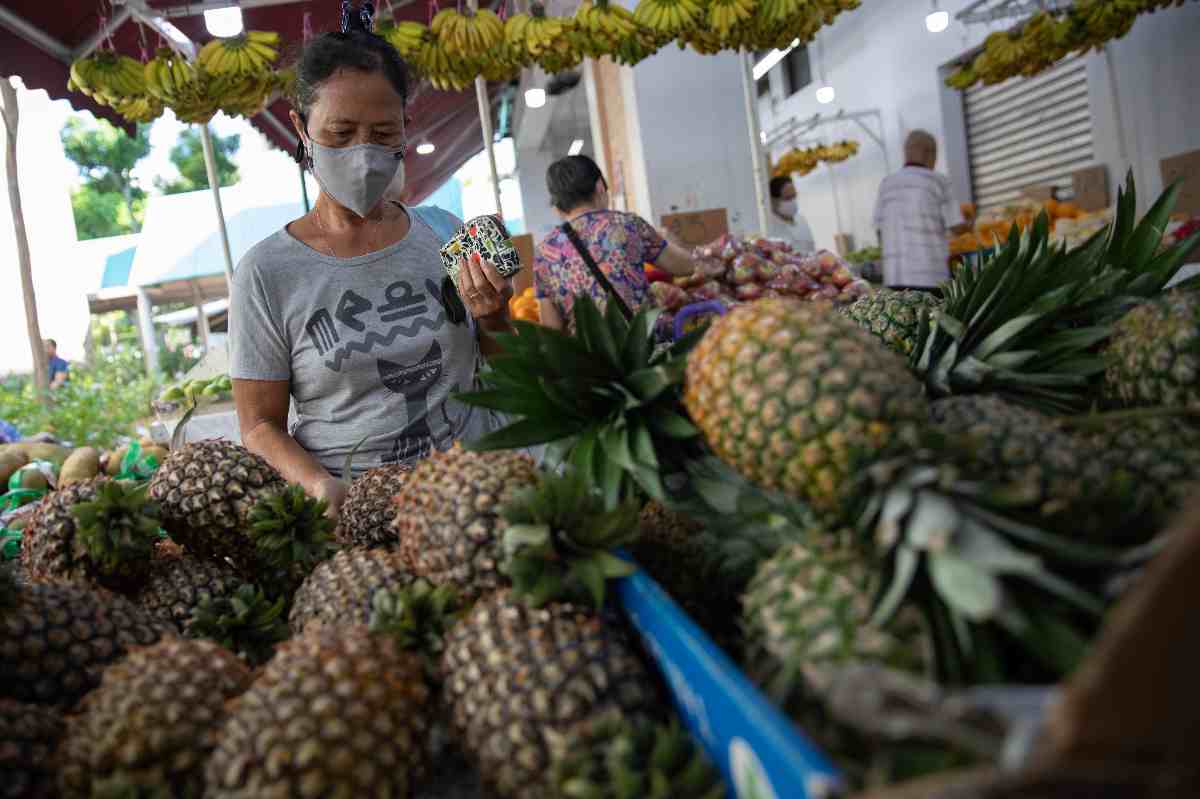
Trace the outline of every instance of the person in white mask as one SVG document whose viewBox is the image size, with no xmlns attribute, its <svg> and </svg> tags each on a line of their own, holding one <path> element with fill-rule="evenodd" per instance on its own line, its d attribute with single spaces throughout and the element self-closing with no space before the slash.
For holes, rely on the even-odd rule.
<svg viewBox="0 0 1200 799">
<path fill-rule="evenodd" d="M 798 211 L 797 191 L 791 178 L 786 176 L 773 177 L 769 183 L 771 211 L 767 233 L 768 237 L 785 240 L 791 244 L 796 251 L 805 253 L 814 252 L 816 248 L 814 238 L 810 227 L 804 216 Z"/>
<path fill-rule="evenodd" d="M 510 330 L 507 309 L 512 287 L 489 263 L 477 259 L 461 264 L 457 285 L 447 279 L 438 250 L 460 223 L 452 215 L 431 207 L 408 207 L 384 196 L 403 190 L 408 84 L 405 66 L 395 49 L 371 30 L 371 3 L 355 9 L 344 3 L 343 31 L 319 35 L 307 43 L 296 64 L 296 102 L 291 117 L 300 140 L 297 156 L 322 189 L 312 209 L 248 251 L 235 270 L 231 314 L 231 374 L 243 443 L 312 495 L 328 500 L 335 516 L 346 491 L 339 475 L 347 455 L 357 447 L 352 468 L 356 472 L 385 464 L 410 464 L 434 452 L 488 432 L 490 416 L 457 403 L 452 394 L 472 388 L 481 359 L 495 351 L 494 334 Z M 296 421 L 288 426 L 289 399 L 295 401 Z"/>
</svg>

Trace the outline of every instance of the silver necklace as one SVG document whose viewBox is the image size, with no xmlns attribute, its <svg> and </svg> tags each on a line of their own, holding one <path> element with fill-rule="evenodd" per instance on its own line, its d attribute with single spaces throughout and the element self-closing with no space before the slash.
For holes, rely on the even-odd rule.
<svg viewBox="0 0 1200 799">
<path fill-rule="evenodd" d="M 332 239 L 324 225 L 319 209 L 314 205 L 313 212 L 317 221 L 318 226 L 327 242 L 327 249 L 332 258 L 339 258 L 332 246 Z M 382 224 L 385 216 L 386 204 L 381 209 L 380 219 L 372 220 L 372 224 L 377 227 Z M 368 250 L 368 254 L 374 250 Z"/>
</svg>

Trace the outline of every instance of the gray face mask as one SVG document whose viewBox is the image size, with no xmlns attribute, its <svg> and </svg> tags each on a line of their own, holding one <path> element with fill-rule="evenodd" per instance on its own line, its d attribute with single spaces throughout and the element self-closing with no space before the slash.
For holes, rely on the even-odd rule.
<svg viewBox="0 0 1200 799">
<path fill-rule="evenodd" d="M 362 217 L 375 208 L 391 185 L 403 158 L 403 151 L 375 144 L 363 144 L 340 148 L 327 147 L 309 139 L 308 144 L 314 174 L 322 189 L 340 204 Z"/>
</svg>

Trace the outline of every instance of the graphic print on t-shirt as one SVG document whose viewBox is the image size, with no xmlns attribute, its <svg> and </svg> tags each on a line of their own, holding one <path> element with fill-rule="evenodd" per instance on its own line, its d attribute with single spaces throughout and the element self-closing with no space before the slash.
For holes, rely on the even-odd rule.
<svg viewBox="0 0 1200 799">
<path fill-rule="evenodd" d="M 403 363 L 386 355 L 388 349 L 404 351 L 412 348 L 398 343 L 418 337 L 424 330 L 435 334 L 447 325 L 447 313 L 439 287 L 433 280 L 425 279 L 425 293 L 415 289 L 409 281 L 398 280 L 386 286 L 381 302 L 376 303 L 353 290 L 343 291 L 332 312 L 324 306 L 310 315 L 304 330 L 327 370 L 340 373 L 350 359 L 382 350 L 375 358 L 378 377 L 385 390 L 404 398 L 407 423 L 393 441 L 390 452 L 382 457 L 382 463 L 401 463 L 428 456 L 434 449 L 447 450 L 466 425 L 470 410 L 464 410 L 459 419 L 451 419 L 445 399 L 434 409 L 429 408 L 429 395 L 444 374 L 442 345 L 434 338 L 424 356 L 415 363 Z M 444 427 L 435 433 L 429 421 L 439 414 Z M 465 321 L 453 324 L 460 327 Z"/>
<path fill-rule="evenodd" d="M 400 337 L 413 338 L 425 330 L 436 332 L 444 326 L 446 318 L 437 285 L 427 278 L 425 282 L 430 295 L 416 291 L 408 281 L 399 280 L 387 285 L 383 302 L 377 305 L 352 290 L 343 291 L 332 316 L 327 308 L 320 308 L 310 316 L 304 328 L 311 342 L 321 356 L 331 353 L 331 358 L 324 360 L 325 367 L 335 372 L 341 371 L 345 361 L 356 353 L 367 355 L 377 348 L 390 348 Z M 368 329 L 366 320 L 370 311 L 376 311 L 378 322 L 391 325 L 386 332 Z M 344 328 L 362 336 L 343 341 L 334 319 Z M 434 296 L 438 311 L 435 317 L 430 318 L 429 296 Z"/>
</svg>

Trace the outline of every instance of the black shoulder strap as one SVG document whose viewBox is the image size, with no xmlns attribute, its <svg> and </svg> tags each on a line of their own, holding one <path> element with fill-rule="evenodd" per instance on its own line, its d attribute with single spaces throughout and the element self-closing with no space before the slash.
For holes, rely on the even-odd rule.
<svg viewBox="0 0 1200 799">
<path fill-rule="evenodd" d="M 561 228 L 568 237 L 595 279 L 612 299 L 616 302 L 619 309 L 626 319 L 630 320 L 633 315 L 623 298 L 619 295 L 593 259 L 587 247 L 569 223 L 565 221 Z"/>
</svg>

